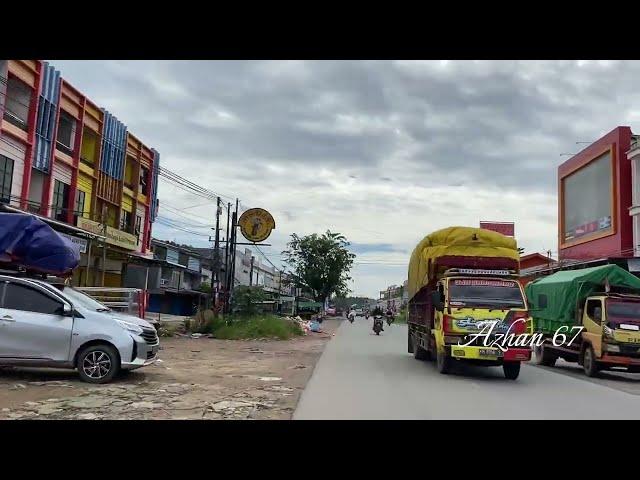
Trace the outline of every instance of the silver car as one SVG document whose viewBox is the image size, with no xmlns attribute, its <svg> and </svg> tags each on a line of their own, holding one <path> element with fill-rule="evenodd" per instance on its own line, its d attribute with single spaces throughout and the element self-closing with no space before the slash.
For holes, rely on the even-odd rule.
<svg viewBox="0 0 640 480">
<path fill-rule="evenodd" d="M 121 370 L 132 370 L 151 364 L 156 360 L 159 347 L 159 339 L 155 328 L 148 322 L 139 318 L 114 312 L 90 297 L 70 287 L 57 288 L 43 281 L 31 279 L 0 275 L 0 365 L 8 366 L 56 367 L 77 369 L 82 380 L 92 383 L 107 383 Z"/>
</svg>

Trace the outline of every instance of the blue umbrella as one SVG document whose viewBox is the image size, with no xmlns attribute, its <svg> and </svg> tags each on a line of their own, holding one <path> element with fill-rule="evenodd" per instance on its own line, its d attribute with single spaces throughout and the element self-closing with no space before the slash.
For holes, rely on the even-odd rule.
<svg viewBox="0 0 640 480">
<path fill-rule="evenodd" d="M 0 213 L 0 262 L 10 262 L 30 270 L 57 275 L 66 275 L 79 265 L 80 258 L 79 247 L 66 238 L 55 231 L 49 225 L 33 215 L 14 213 Z"/>
</svg>

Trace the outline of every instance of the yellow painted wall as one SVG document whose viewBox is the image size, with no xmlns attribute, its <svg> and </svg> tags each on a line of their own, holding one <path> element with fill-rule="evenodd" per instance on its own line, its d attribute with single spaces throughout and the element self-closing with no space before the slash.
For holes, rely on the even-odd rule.
<svg viewBox="0 0 640 480">
<path fill-rule="evenodd" d="M 85 173 L 89 175 L 89 176 L 93 176 L 94 174 L 94 169 L 90 167 L 89 167 L 83 163 L 79 163 L 79 165 L 78 166 L 80 171 Z"/>
<path fill-rule="evenodd" d="M 122 279 L 120 274 L 109 273 L 105 272 L 105 287 L 109 287 L 120 288 L 122 287 Z"/>
<path fill-rule="evenodd" d="M 93 178 L 90 177 L 79 171 L 78 178 L 78 189 L 85 192 L 84 215 L 82 215 L 86 218 L 91 218 L 91 198 L 93 187 Z"/>
<path fill-rule="evenodd" d="M 121 205 L 122 209 L 126 211 L 131 213 L 133 210 L 133 200 L 134 199 L 127 195 L 123 194 L 122 199 L 122 203 Z"/>
</svg>

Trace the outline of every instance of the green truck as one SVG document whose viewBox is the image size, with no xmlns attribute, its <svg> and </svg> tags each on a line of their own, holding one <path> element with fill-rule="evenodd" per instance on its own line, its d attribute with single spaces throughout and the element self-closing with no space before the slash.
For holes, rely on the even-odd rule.
<svg viewBox="0 0 640 480">
<path fill-rule="evenodd" d="M 580 364 L 589 377 L 595 376 L 601 370 L 624 368 L 629 372 L 640 373 L 640 279 L 617 265 L 604 265 L 598 267 L 561 271 L 529 283 L 525 289 L 531 315 L 533 319 L 533 330 L 536 337 L 534 347 L 535 363 L 553 367 L 558 358 Z"/>
</svg>

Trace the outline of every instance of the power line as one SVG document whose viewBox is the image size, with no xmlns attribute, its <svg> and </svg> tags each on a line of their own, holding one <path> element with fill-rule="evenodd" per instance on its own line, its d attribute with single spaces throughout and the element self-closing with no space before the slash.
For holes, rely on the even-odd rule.
<svg viewBox="0 0 640 480">
<path fill-rule="evenodd" d="M 162 202 L 162 209 L 168 209 L 173 215 L 177 215 L 187 219 L 194 222 L 196 226 L 205 226 L 209 228 L 213 228 L 213 224 L 206 224 L 199 222 L 197 222 L 191 218 L 190 219 L 187 215 L 198 218 L 206 220 L 211 220 L 206 217 L 193 214 L 182 214 L 181 210 L 169 205 L 165 202 Z"/>
<path fill-rule="evenodd" d="M 168 226 L 184 232 L 189 233 L 193 235 L 205 237 L 209 238 L 209 235 L 193 231 L 182 227 L 173 223 L 169 220 L 162 218 L 159 217 L 155 220 L 162 225 Z"/>
</svg>

